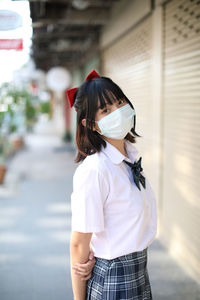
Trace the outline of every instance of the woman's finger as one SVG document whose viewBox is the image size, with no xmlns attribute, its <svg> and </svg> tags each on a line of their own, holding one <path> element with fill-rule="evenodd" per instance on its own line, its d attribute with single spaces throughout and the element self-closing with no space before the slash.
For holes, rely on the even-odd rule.
<svg viewBox="0 0 200 300">
<path fill-rule="evenodd" d="M 94 253 L 92 249 L 90 249 L 89 256 L 89 260 L 92 260 L 94 257 Z"/>
<path fill-rule="evenodd" d="M 84 267 L 80 267 L 74 268 L 74 270 L 84 272 L 89 272 L 90 271 L 90 267 L 86 266 Z"/>
<path fill-rule="evenodd" d="M 93 271 L 92 270 L 95 264 L 96 260 L 94 259 L 92 260 L 90 262 L 90 259 L 87 263 L 83 264 L 78 263 L 73 266 L 72 267 L 75 272 L 75 274 L 79 275 L 80 276 L 88 276 L 89 273 Z"/>
<path fill-rule="evenodd" d="M 84 272 L 80 271 L 75 271 L 75 275 L 76 274 L 80 276 L 88 276 L 89 273 L 90 275 L 90 271 L 85 272 L 84 270 Z"/>
<path fill-rule="evenodd" d="M 78 267 L 78 269 L 81 268 L 86 268 L 87 267 L 87 263 L 81 264 L 78 263 L 72 267 L 77 269 Z"/>
<path fill-rule="evenodd" d="M 92 261 L 95 262 L 96 262 L 96 260 L 94 256 L 91 260 L 90 258 L 86 263 L 77 263 L 74 265 L 79 265 L 77 266 L 82 265 L 88 264 L 87 263 Z"/>
<path fill-rule="evenodd" d="M 89 275 L 81 278 L 81 280 L 88 280 L 91 276 L 91 272 Z"/>
<path fill-rule="evenodd" d="M 83 271 L 83 272 L 86 271 L 92 271 L 93 268 L 95 264 L 95 261 L 89 261 L 85 264 L 80 264 L 76 266 L 73 266 L 73 269 Z"/>
</svg>

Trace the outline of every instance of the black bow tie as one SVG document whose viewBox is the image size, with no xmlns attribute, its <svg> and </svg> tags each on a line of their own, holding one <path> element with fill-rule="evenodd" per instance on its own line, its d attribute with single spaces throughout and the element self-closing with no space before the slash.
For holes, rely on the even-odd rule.
<svg viewBox="0 0 200 300">
<path fill-rule="evenodd" d="M 142 185 L 145 189 L 146 188 L 145 181 L 145 177 L 139 172 L 143 171 L 143 168 L 141 166 L 141 161 L 142 157 L 140 157 L 138 161 L 133 163 L 127 162 L 129 161 L 123 160 L 123 161 L 130 166 L 133 176 L 134 181 L 139 190 L 141 190 L 140 187 L 139 183 L 140 181 Z"/>
</svg>

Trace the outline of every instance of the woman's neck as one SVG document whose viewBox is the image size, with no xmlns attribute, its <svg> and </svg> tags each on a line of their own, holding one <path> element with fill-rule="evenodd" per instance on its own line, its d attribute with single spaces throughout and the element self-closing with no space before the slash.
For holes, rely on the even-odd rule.
<svg viewBox="0 0 200 300">
<path fill-rule="evenodd" d="M 120 140 L 108 138 L 109 137 L 104 137 L 105 141 L 106 140 L 115 147 L 125 156 L 128 158 L 128 155 L 125 148 L 125 141 L 124 139 Z"/>
</svg>

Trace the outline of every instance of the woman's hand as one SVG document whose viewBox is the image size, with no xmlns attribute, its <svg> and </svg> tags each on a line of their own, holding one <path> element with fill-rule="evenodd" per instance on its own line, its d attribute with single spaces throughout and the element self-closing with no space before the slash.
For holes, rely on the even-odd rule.
<svg viewBox="0 0 200 300">
<path fill-rule="evenodd" d="M 89 259 L 85 264 L 76 263 L 73 267 L 72 265 L 72 267 L 75 273 L 76 274 L 81 277 L 81 280 L 87 280 L 91 277 L 91 273 L 96 261 L 94 255 L 93 251 L 90 248 Z"/>
</svg>

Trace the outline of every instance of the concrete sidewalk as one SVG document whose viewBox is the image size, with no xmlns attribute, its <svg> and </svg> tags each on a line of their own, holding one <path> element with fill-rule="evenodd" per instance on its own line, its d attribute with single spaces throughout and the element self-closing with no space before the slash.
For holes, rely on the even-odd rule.
<svg viewBox="0 0 200 300">
<path fill-rule="evenodd" d="M 5 186 L 0 187 L 0 300 L 73 300 L 71 286 L 69 264 L 70 209 L 70 195 L 72 191 L 72 177 L 75 169 L 73 148 L 69 145 L 62 143 L 61 139 L 50 131 L 45 130 L 45 126 L 38 126 L 34 133 L 27 135 L 25 148 L 13 157 L 9 164 L 9 171 L 6 176 Z M 200 287 L 177 266 L 175 261 L 169 256 L 166 250 L 160 243 L 157 238 L 148 249 L 148 267 L 154 300 L 195 300 L 200 299 Z"/>
</svg>

